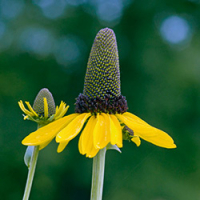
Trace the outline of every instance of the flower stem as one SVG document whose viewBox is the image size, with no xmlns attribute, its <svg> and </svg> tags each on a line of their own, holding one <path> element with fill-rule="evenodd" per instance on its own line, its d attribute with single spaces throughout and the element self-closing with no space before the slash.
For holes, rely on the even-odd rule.
<svg viewBox="0 0 200 200">
<path fill-rule="evenodd" d="M 104 173 L 105 162 L 106 148 L 102 149 L 98 152 L 98 153 L 93 159 L 93 163 L 92 180 L 91 196 L 91 200 L 102 200 L 103 189 Z"/>
<path fill-rule="evenodd" d="M 37 160 L 39 152 L 39 146 L 34 146 L 34 148 L 30 163 L 30 167 L 29 168 L 27 180 L 25 189 L 24 193 L 23 200 L 28 200 L 29 198 L 30 193 L 32 184 L 35 171 Z"/>
</svg>

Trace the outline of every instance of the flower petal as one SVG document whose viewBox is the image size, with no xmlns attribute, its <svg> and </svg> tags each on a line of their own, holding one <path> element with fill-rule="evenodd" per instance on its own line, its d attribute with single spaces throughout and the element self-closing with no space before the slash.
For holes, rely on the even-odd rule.
<svg viewBox="0 0 200 200">
<path fill-rule="evenodd" d="M 97 120 L 94 130 L 94 144 L 95 148 L 100 149 L 104 148 L 110 141 L 110 120 L 108 114 L 103 113 L 99 114 L 98 112 L 97 116 Z"/>
<path fill-rule="evenodd" d="M 42 144 L 40 144 L 39 149 L 40 150 L 41 150 L 47 146 L 52 140 L 50 140 Z"/>
<path fill-rule="evenodd" d="M 86 154 L 91 147 L 92 145 L 93 147 L 93 131 L 95 124 L 96 120 L 95 122 L 95 116 L 91 116 L 82 132 L 79 140 L 80 146 L 81 150 L 80 148 L 80 153 L 84 155 L 85 154 Z"/>
<path fill-rule="evenodd" d="M 86 155 L 86 157 L 93 158 L 95 155 L 96 157 L 96 155 L 99 151 L 100 150 L 93 147 L 90 152 L 89 151 Z"/>
<path fill-rule="evenodd" d="M 145 140 L 155 145 L 166 148 L 176 148 L 176 144 L 175 146 L 173 139 L 166 133 L 158 129 L 157 130 L 157 136 L 151 137 L 145 135 L 141 135 L 140 137 Z"/>
<path fill-rule="evenodd" d="M 135 120 L 131 118 L 121 114 L 116 114 L 117 118 L 131 129 L 133 130 L 135 136 L 136 135 L 141 136 L 137 134 L 144 133 L 149 136 L 156 136 L 156 133 L 152 126 L 151 126 L 145 122 L 144 123 L 142 119 L 141 121 L 139 120 Z"/>
<path fill-rule="evenodd" d="M 149 124 L 137 116 L 129 112 L 125 112 L 124 114 L 123 112 L 123 116 L 126 116 L 127 118 L 131 118 L 130 119 L 135 121 L 139 123 L 149 125 Z"/>
<path fill-rule="evenodd" d="M 21 99 L 18 103 L 19 106 L 22 111 L 27 115 L 34 116 L 34 114 L 30 111 L 26 109 Z"/>
<path fill-rule="evenodd" d="M 66 113 L 69 107 L 70 106 L 66 106 L 66 105 L 62 100 L 59 107 L 60 108 L 56 107 L 56 111 L 54 117 L 56 119 L 58 119 L 64 116 Z"/>
<path fill-rule="evenodd" d="M 43 127 L 38 129 L 37 131 L 33 132 L 26 137 L 22 142 L 23 145 L 34 146 L 40 145 L 53 139 L 60 130 L 64 127 L 72 120 L 77 116 L 79 115 L 77 114 L 72 114 L 70 115 L 69 115 L 47 125 Z"/>
<path fill-rule="evenodd" d="M 138 136 L 134 136 L 131 140 L 138 146 L 140 146 L 141 142 L 140 138 Z"/>
<path fill-rule="evenodd" d="M 118 119 L 128 126 L 130 128 L 133 130 L 135 136 L 138 136 L 147 141 L 155 145 L 166 148 L 176 148 L 176 145 L 175 145 L 173 140 L 168 134 L 161 130 L 151 126 L 142 120 L 138 117 L 130 113 L 124 113 L 123 115 L 117 114 Z"/>
<path fill-rule="evenodd" d="M 84 155 L 85 154 L 83 150 L 82 139 L 82 133 L 79 139 L 78 146 L 78 147 L 80 154 Z"/>
<path fill-rule="evenodd" d="M 44 103 L 44 117 L 47 118 L 48 118 L 48 105 L 47 98 L 44 97 L 43 99 Z"/>
<path fill-rule="evenodd" d="M 95 125 L 97 121 L 98 120 L 94 117 L 96 116 L 91 116 L 86 125 L 84 129 L 81 134 L 81 135 L 79 139 L 79 150 L 82 155 L 86 154 L 86 157 L 88 154 L 88 157 L 92 157 L 96 155 L 99 150 L 94 147 L 93 140 L 93 132 Z"/>
<path fill-rule="evenodd" d="M 36 118 L 38 115 L 33 109 L 29 102 L 25 101 L 27 102 L 25 102 L 31 113 L 32 112 L 34 116 L 35 114 Z"/>
<path fill-rule="evenodd" d="M 62 100 L 58 108 L 58 105 L 56 108 L 55 116 L 60 115 L 63 109 L 64 109 L 66 105 Z"/>
<path fill-rule="evenodd" d="M 116 116 L 111 114 L 109 115 L 110 121 L 110 125 L 111 139 L 110 143 L 113 145 L 115 145 L 115 144 L 119 147 L 121 148 L 123 146 L 122 141 L 122 130 L 119 122 Z"/>
<path fill-rule="evenodd" d="M 69 142 L 71 140 L 66 141 L 61 143 L 59 143 L 57 150 L 58 153 L 62 152 L 65 148 Z"/>
<path fill-rule="evenodd" d="M 89 117 L 91 116 L 91 113 L 81 113 L 83 114 L 78 114 L 78 116 L 71 121 L 68 126 L 67 126 L 59 132 L 57 136 L 56 137 L 56 142 L 62 143 L 62 142 L 66 141 L 71 140 L 78 135 L 78 134 L 81 130 L 85 122 L 88 118 Z"/>
</svg>

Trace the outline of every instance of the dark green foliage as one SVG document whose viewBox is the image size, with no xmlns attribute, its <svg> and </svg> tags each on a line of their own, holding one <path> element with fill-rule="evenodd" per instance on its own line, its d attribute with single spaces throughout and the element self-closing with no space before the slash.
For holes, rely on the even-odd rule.
<svg viewBox="0 0 200 200">
<path fill-rule="evenodd" d="M 114 30 L 118 42 L 121 82 L 121 91 L 128 101 L 129 111 L 142 118 L 150 124 L 167 132 L 175 141 L 177 149 L 170 150 L 157 147 L 142 140 L 140 147 L 136 147 L 132 142 L 124 141 L 121 154 L 115 151 L 108 151 L 106 157 L 104 195 L 102 200 L 198 200 L 200 196 L 200 124 L 200 61 L 199 57 L 200 51 L 200 8 L 199 1 L 192 0 L 179 1 L 165 0 L 161 1 L 149 0 L 122 1 L 130 4 L 122 11 L 120 20 L 109 23 L 100 21 L 95 15 L 96 10 L 88 6 L 87 2 L 97 2 L 95 1 L 87 1 L 83 4 L 78 6 L 68 6 L 61 17 L 53 20 L 45 18 L 42 11 L 33 2 L 44 2 L 34 0 L 24 5 L 24 11 L 16 18 L 4 20 L 3 13 L 1 20 L 6 24 L 7 36 L 13 34 L 9 41 L 0 38 L 0 145 L 1 149 L 0 158 L 1 165 L 0 170 L 1 177 L 0 182 L 0 200 L 15 200 L 22 199 L 27 173 L 27 168 L 24 163 L 23 159 L 26 147 L 21 144 L 22 139 L 29 133 L 36 130 L 36 123 L 29 121 L 24 121 L 21 110 L 16 103 L 20 100 L 32 102 L 40 89 L 48 88 L 54 96 L 56 106 L 62 100 L 70 105 L 68 113 L 74 113 L 75 99 L 83 90 L 84 79 L 90 50 L 97 32 L 103 28 L 108 27 Z M 38 163 L 31 193 L 30 200 L 88 200 L 90 195 L 92 160 L 78 154 L 78 136 L 75 140 L 71 141 L 66 149 L 60 155 L 56 151 L 57 145 L 54 141 L 40 152 Z M 58 63 L 54 55 L 42 56 L 26 51 L 20 50 L 18 46 L 19 39 L 22 35 L 21 31 L 30 26 L 42 27 L 52 31 L 55 38 L 75 36 L 81 40 L 77 43 L 80 51 L 79 58 L 64 65 Z M 170 45 L 162 39 L 159 29 L 162 20 L 171 15 L 177 15 L 186 18 L 193 31 L 193 36 L 187 45 L 182 47 Z M 12 43 L 10 47 L 2 49 L 3 41 Z M 79 2 L 77 1 L 54 1 L 58 2 Z M 76 51 L 72 48 L 70 52 Z M 56 50 L 60 56 L 60 51 Z"/>
</svg>

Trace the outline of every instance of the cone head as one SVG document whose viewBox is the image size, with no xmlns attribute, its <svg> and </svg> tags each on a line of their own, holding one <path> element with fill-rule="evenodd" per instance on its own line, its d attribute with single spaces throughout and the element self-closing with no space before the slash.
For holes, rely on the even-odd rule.
<svg viewBox="0 0 200 200">
<path fill-rule="evenodd" d="M 94 98 L 99 97 L 103 99 L 107 96 L 112 98 L 117 97 L 121 95 L 120 84 L 120 79 L 119 62 L 117 44 L 115 35 L 112 29 L 106 28 L 100 30 L 96 36 L 90 54 L 87 66 L 87 69 L 85 78 L 84 89 L 83 94 L 90 98 Z"/>
</svg>

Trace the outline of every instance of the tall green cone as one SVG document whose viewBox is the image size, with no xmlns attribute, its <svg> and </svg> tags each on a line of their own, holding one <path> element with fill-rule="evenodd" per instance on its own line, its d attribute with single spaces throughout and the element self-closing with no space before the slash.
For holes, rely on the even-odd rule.
<svg viewBox="0 0 200 200">
<path fill-rule="evenodd" d="M 113 114 L 126 112 L 128 108 L 126 99 L 121 94 L 120 83 L 120 79 L 119 62 L 117 44 L 115 35 L 113 31 L 109 28 L 105 28 L 100 30 L 96 36 L 90 54 L 87 66 L 87 69 L 85 79 L 83 94 L 78 94 L 80 95 L 76 98 L 75 109 L 75 113 L 81 113 L 90 112 L 95 114 L 103 112 L 104 113 L 108 113 Z"/>
<path fill-rule="evenodd" d="M 121 95 L 120 86 L 120 79 L 119 62 L 117 44 L 115 35 L 112 29 L 106 28 L 100 30 L 96 36 L 91 50 L 89 59 L 88 61 L 86 74 L 85 79 L 83 95 L 85 95 L 90 98 L 94 98 L 99 97 L 103 100 L 107 94 L 111 98 L 117 97 Z"/>
<path fill-rule="evenodd" d="M 36 97 L 34 102 L 33 107 L 34 110 L 37 114 L 42 115 L 44 114 L 44 98 L 48 99 L 47 100 L 48 106 L 48 116 L 52 116 L 51 115 L 55 114 L 55 103 L 53 97 L 51 93 L 47 88 L 44 88 L 40 90 Z"/>
</svg>

